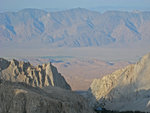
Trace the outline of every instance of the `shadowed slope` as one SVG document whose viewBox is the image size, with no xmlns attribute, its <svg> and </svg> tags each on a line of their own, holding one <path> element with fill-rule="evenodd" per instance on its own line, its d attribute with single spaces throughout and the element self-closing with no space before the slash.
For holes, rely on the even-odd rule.
<svg viewBox="0 0 150 113">
<path fill-rule="evenodd" d="M 0 113 L 9 113 L 7 112 L 14 113 L 89 113 L 93 113 L 92 109 L 89 107 L 86 101 L 83 97 L 76 94 L 70 91 L 55 87 L 51 87 L 49 86 L 45 91 L 39 88 L 36 88 L 23 83 L 15 83 L 3 81 L 1 79 L 0 84 Z"/>
</svg>

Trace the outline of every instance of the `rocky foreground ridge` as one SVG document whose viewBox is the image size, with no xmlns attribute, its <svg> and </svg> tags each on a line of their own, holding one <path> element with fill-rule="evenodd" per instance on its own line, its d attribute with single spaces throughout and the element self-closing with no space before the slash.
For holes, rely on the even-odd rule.
<svg viewBox="0 0 150 113">
<path fill-rule="evenodd" d="M 34 87 L 40 87 L 40 88 L 48 86 L 54 86 L 70 90 L 72 88 L 69 85 L 65 80 L 63 76 L 61 76 L 60 72 L 59 74 L 56 68 L 50 63 L 36 66 L 36 67 L 29 63 L 30 62 L 25 62 L 14 60 L 14 59 L 10 61 L 6 60 L 2 58 L 0 58 L 0 79 L 9 81 L 14 82 L 23 82 Z"/>
<path fill-rule="evenodd" d="M 51 63 L 47 64 L 39 65 L 35 67 L 28 62 L 23 62 L 15 60 L 9 61 L 2 58 L 0 58 L 0 113 L 94 113 L 93 110 L 89 105 L 86 99 L 83 97 L 73 92 L 61 74 L 59 74 L 57 70 Z"/>
<path fill-rule="evenodd" d="M 141 58 L 141 60 L 135 64 L 130 65 L 122 69 L 116 71 L 109 75 L 105 76 L 101 79 L 95 79 L 92 83 L 89 90 L 96 99 L 97 101 L 98 99 L 99 104 L 107 109 L 113 110 L 128 111 L 141 111 L 150 112 L 150 53 Z"/>
<path fill-rule="evenodd" d="M 37 87 L 33 87 L 28 85 L 24 83 L 19 83 L 7 81 L 0 80 L 0 113 L 93 113 L 93 112 L 88 105 L 85 99 L 81 96 L 76 94 L 69 90 L 65 90 L 57 87 L 52 87 L 50 86 L 43 89 Z"/>
</svg>

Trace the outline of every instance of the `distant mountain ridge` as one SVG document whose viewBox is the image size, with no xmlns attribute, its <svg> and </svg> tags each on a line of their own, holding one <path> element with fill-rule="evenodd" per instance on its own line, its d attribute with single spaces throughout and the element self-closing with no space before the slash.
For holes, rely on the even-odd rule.
<svg viewBox="0 0 150 113">
<path fill-rule="evenodd" d="M 150 41 L 150 35 L 149 31 L 150 27 L 150 12 L 132 12 L 110 11 L 106 12 L 102 14 L 97 12 L 87 10 L 82 8 L 73 9 L 64 11 L 56 12 L 47 12 L 43 10 L 35 9 L 25 9 L 18 12 L 10 12 L 0 13 L 0 43 L 5 45 L 12 44 L 24 44 L 34 45 L 38 44 L 45 45 L 51 47 L 87 47 L 113 45 L 131 45 L 138 42 L 145 42 Z"/>
</svg>

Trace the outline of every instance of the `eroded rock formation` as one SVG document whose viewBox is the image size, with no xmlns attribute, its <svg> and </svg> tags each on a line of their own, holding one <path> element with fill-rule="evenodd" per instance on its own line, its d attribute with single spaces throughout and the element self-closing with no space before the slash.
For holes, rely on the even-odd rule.
<svg viewBox="0 0 150 113">
<path fill-rule="evenodd" d="M 2 58 L 0 58 L 0 79 L 1 79 L 14 82 L 23 82 L 29 85 L 31 85 L 35 87 L 40 87 L 40 88 L 48 86 L 54 86 L 70 90 L 71 88 L 67 83 L 64 78 L 60 73 L 58 73 L 57 69 L 50 63 L 36 66 L 36 67 L 29 63 L 30 62 L 25 62 L 14 60 L 8 61 Z"/>
</svg>

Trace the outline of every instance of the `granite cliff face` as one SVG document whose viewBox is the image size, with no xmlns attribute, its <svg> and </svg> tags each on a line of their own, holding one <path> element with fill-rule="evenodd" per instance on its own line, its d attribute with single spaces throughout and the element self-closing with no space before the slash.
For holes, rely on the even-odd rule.
<svg viewBox="0 0 150 113">
<path fill-rule="evenodd" d="M 54 86 L 70 90 L 71 88 L 65 80 L 63 76 L 61 76 L 60 72 L 59 74 L 56 68 L 50 63 L 36 66 L 36 67 L 32 65 L 28 62 L 27 63 L 25 62 L 14 60 L 8 61 L 2 58 L 0 58 L 0 79 L 1 79 L 14 82 L 23 82 L 34 87 L 40 87 L 40 88 L 48 86 Z"/>
<path fill-rule="evenodd" d="M 71 91 L 62 89 L 57 87 L 52 87 L 50 86 L 45 89 L 41 89 L 37 87 L 36 88 L 28 85 L 24 83 L 18 83 L 7 81 L 0 80 L 0 113 L 93 113 L 92 109 L 89 107 L 85 99 L 81 96 L 76 94 Z"/>
<path fill-rule="evenodd" d="M 138 62 L 136 64 L 130 65 L 122 69 L 118 70 L 111 74 L 106 76 L 101 79 L 95 79 L 92 83 L 90 87 L 89 91 L 91 91 L 94 96 L 99 102 L 100 105 L 103 106 L 108 109 L 114 110 L 118 110 L 122 111 L 131 110 L 135 111 L 136 110 L 150 112 L 150 68 L 150 53 L 146 55 Z"/>
</svg>

